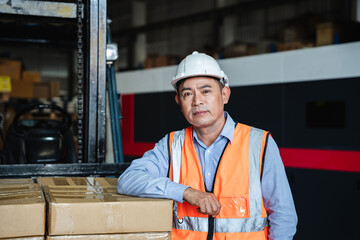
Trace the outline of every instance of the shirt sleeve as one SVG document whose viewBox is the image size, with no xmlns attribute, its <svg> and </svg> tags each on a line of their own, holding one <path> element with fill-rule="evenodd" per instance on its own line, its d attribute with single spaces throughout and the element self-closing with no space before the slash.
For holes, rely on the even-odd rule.
<svg viewBox="0 0 360 240">
<path fill-rule="evenodd" d="M 269 222 L 269 231 L 268 240 L 291 240 L 296 232 L 297 216 L 290 187 L 287 178 L 282 160 L 277 146 L 273 138 L 269 136 L 267 147 L 265 155 L 262 182 L 261 184 L 263 197 L 265 207 L 267 210 Z"/>
<path fill-rule="evenodd" d="M 158 142 L 152 150 L 146 152 L 143 157 L 135 160 L 130 165 L 118 179 L 117 188 L 117 193 L 142 197 L 165 198 L 172 199 L 181 203 L 183 202 L 183 193 L 188 186 L 182 185 L 171 181 L 167 176 L 169 164 L 168 142 L 168 135 L 167 135 Z"/>
</svg>

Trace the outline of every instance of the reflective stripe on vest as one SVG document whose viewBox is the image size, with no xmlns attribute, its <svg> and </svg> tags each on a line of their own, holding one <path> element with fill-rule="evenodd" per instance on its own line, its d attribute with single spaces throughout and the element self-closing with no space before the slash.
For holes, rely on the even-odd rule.
<svg viewBox="0 0 360 240">
<path fill-rule="evenodd" d="M 173 182 L 179 183 L 180 176 L 181 156 L 182 145 L 184 141 L 185 133 L 185 129 L 182 129 L 184 130 L 174 132 L 173 142 L 172 147 L 172 159 L 176 159 L 176 161 L 173 161 L 172 167 L 173 171 Z"/>
<path fill-rule="evenodd" d="M 249 196 L 250 216 L 247 218 L 214 218 L 214 233 L 239 232 L 248 232 L 263 231 L 268 224 L 267 218 L 262 217 L 262 201 L 260 177 L 260 159 L 262 151 L 262 144 L 264 133 L 264 131 L 253 127 L 250 128 L 249 142 Z M 173 220 L 173 228 L 181 230 L 188 230 L 193 231 L 208 232 L 208 217 L 204 215 L 204 217 L 194 217 L 184 216 L 180 219 L 178 218 L 177 207 L 177 202 L 174 203 Z M 172 163 L 173 181 L 179 183 L 181 166 L 181 157 L 182 149 L 185 137 L 185 130 L 174 132 L 171 148 L 172 156 Z"/>
</svg>

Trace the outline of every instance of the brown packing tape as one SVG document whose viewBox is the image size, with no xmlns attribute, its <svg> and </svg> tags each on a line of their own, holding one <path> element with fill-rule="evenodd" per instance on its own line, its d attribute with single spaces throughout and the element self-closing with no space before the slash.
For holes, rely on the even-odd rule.
<svg viewBox="0 0 360 240">
<path fill-rule="evenodd" d="M 59 192 L 57 193 L 66 192 L 98 192 L 98 190 L 92 186 L 45 186 L 42 188 L 46 188 L 50 190 L 47 190 L 54 193 Z M 101 190 L 100 192 L 102 192 Z"/>
<path fill-rule="evenodd" d="M 48 186 L 52 189 L 62 189 L 68 191 L 74 191 L 75 187 L 79 189 L 85 189 L 93 191 L 100 193 L 108 192 L 115 193 L 117 192 L 116 187 L 117 182 L 117 178 L 105 178 L 83 177 L 41 177 L 36 179 L 41 186 Z M 70 186 L 72 188 L 66 188 Z"/>
<path fill-rule="evenodd" d="M 65 185 L 69 185 L 67 178 L 61 177 L 39 177 L 38 176 L 37 181 L 41 186 L 46 186 L 59 185 L 63 186 Z"/>
<path fill-rule="evenodd" d="M 41 177 L 37 178 L 38 183 L 43 186 L 93 186 L 99 188 L 111 188 L 116 187 L 117 183 L 117 178 L 101 178 L 95 177 L 97 178 L 91 177 Z"/>
<path fill-rule="evenodd" d="M 84 177 L 41 177 L 37 178 L 38 183 L 42 186 L 89 186 L 89 184 L 86 178 Z"/>
<path fill-rule="evenodd" d="M 161 232 L 157 233 L 151 232 L 147 232 L 149 233 L 142 233 L 116 234 L 112 234 L 90 235 L 77 235 L 55 236 L 47 236 L 46 239 L 49 240 L 170 240 L 171 236 L 170 232 Z"/>
<path fill-rule="evenodd" d="M 116 187 L 118 178 L 94 178 L 95 186 L 98 186 L 99 185 L 106 188 L 107 187 Z"/>
<path fill-rule="evenodd" d="M 33 184 L 15 184 L 3 185 L 0 189 L 0 205 L 10 205 L 10 204 L 14 205 L 25 204 L 40 203 L 44 203 L 45 201 L 41 190 L 38 184 L 31 183 Z"/>
<path fill-rule="evenodd" d="M 22 193 L 14 194 L 0 195 L 0 205 L 12 205 L 27 204 L 40 203 L 44 203 L 44 199 L 43 198 L 40 194 L 34 192 L 32 193 Z"/>
<path fill-rule="evenodd" d="M 80 188 L 78 186 L 72 187 L 62 187 L 58 188 L 58 187 L 54 188 L 54 186 L 45 186 L 43 189 L 45 193 L 48 202 L 53 203 L 76 203 L 99 202 L 112 202 L 115 200 L 113 196 L 104 192 L 100 192 L 96 189 L 92 187 Z"/>
</svg>

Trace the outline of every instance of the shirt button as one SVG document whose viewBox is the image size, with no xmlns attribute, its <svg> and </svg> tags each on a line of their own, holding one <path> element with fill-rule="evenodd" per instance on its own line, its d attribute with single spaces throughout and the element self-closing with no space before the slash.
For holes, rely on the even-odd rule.
<svg viewBox="0 0 360 240">
<path fill-rule="evenodd" d="M 207 153 L 210 153 L 212 151 L 209 149 L 208 148 Z"/>
<path fill-rule="evenodd" d="M 208 172 L 207 175 L 210 176 L 210 172 Z"/>
</svg>

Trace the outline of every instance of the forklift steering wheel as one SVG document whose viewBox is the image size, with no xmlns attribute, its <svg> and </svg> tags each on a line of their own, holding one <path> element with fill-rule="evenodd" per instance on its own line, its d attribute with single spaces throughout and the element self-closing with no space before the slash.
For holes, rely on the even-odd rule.
<svg viewBox="0 0 360 240">
<path fill-rule="evenodd" d="M 33 128 L 41 125 L 42 126 L 50 127 L 58 129 L 63 135 L 71 126 L 71 122 L 72 122 L 70 114 L 62 108 L 56 105 L 44 104 L 34 104 L 24 108 L 24 109 L 19 112 L 18 112 L 14 118 L 13 123 L 15 130 L 19 131 L 20 132 L 25 132 Z M 25 126 L 20 124 L 19 122 L 19 118 L 26 113 L 36 109 L 37 110 L 50 109 L 53 111 L 55 111 L 60 112 L 63 118 L 63 123 L 59 126 L 52 126 L 45 120 L 40 120 L 39 123 L 34 126 Z"/>
</svg>

